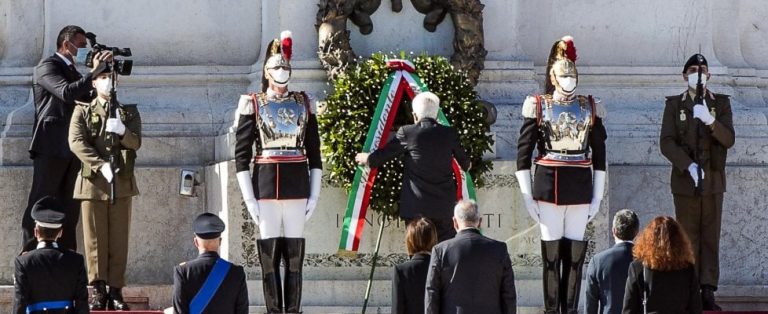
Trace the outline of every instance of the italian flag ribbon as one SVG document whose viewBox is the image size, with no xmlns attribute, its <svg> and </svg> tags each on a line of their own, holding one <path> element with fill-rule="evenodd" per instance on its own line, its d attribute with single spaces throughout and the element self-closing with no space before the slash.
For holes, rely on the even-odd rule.
<svg viewBox="0 0 768 314">
<path fill-rule="evenodd" d="M 405 93 L 412 99 L 419 93 L 428 91 L 428 87 L 424 84 L 414 72 L 416 67 L 409 61 L 396 59 L 386 61 L 390 72 L 383 86 L 363 148 L 363 152 L 371 152 L 376 149 L 384 147 L 397 112 L 400 101 Z M 370 196 L 378 170 L 374 168 L 370 169 L 365 166 L 357 166 L 351 191 L 349 195 L 341 235 L 339 250 L 340 255 L 347 255 L 357 253 L 365 222 L 365 217 L 369 203 Z M 476 199 L 474 184 L 469 173 L 461 169 L 455 158 L 452 163 L 454 173 L 457 180 L 457 200 L 466 199 Z M 451 126 L 441 109 L 438 112 L 437 122 L 443 125 Z"/>
</svg>

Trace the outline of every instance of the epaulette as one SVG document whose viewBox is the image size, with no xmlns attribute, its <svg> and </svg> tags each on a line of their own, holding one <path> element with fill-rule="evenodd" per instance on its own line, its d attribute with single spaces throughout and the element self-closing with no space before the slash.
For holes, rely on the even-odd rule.
<svg viewBox="0 0 768 314">
<path fill-rule="evenodd" d="M 241 95 L 238 104 L 237 113 L 240 115 L 254 115 L 253 99 L 251 95 Z"/>
<path fill-rule="evenodd" d="M 527 96 L 523 104 L 522 109 L 522 114 L 524 118 L 528 118 L 535 119 L 537 118 L 537 100 L 536 96 Z"/>
<path fill-rule="evenodd" d="M 76 99 L 75 103 L 76 105 L 83 106 L 90 106 L 90 103 L 86 102 L 78 101 Z"/>
<path fill-rule="evenodd" d="M 185 262 L 183 262 L 179 264 L 179 266 L 183 266 L 187 263 Z"/>
<path fill-rule="evenodd" d="M 607 116 L 607 110 L 601 100 L 602 99 L 596 98 L 598 97 L 593 97 L 594 102 L 595 114 L 596 117 L 603 119 Z"/>
<path fill-rule="evenodd" d="M 725 94 L 711 93 L 713 94 L 715 98 L 730 98 L 730 95 Z"/>
</svg>

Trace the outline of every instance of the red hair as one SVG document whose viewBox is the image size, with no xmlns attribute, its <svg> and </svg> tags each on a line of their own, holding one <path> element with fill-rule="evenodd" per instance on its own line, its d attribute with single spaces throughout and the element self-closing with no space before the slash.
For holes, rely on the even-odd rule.
<svg viewBox="0 0 768 314">
<path fill-rule="evenodd" d="M 668 271 L 683 269 L 693 265 L 695 261 L 690 242 L 684 230 L 673 218 L 666 216 L 655 217 L 651 222 L 641 233 L 633 249 L 633 256 L 647 267 L 653 270 Z"/>
</svg>

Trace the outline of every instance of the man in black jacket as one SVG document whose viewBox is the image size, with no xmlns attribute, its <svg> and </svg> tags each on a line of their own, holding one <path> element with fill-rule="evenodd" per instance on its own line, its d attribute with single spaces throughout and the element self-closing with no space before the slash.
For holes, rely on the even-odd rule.
<svg viewBox="0 0 768 314">
<path fill-rule="evenodd" d="M 482 221 L 475 201 L 462 200 L 455 206 L 453 224 L 458 233 L 454 238 L 440 243 L 433 248 L 426 282 L 425 313 L 429 314 L 452 313 L 482 313 L 487 314 L 516 313 L 516 294 L 514 282 L 514 274 L 506 244 L 486 237 L 480 234 L 479 227 Z"/>
<path fill-rule="evenodd" d="M 15 259 L 15 269 L 14 280 L 15 290 L 14 309 L 13 313 L 17 314 L 30 313 L 39 313 L 45 308 L 48 313 L 89 313 L 86 270 L 83 257 L 75 252 L 59 246 L 56 240 L 62 233 L 62 226 L 65 221 L 65 214 L 61 205 L 53 197 L 43 197 L 33 205 L 31 215 L 36 222 L 34 233 L 38 241 L 37 247 L 29 252 L 24 252 Z"/>
<path fill-rule="evenodd" d="M 464 171 L 470 167 L 470 159 L 460 145 L 458 134 L 452 127 L 440 125 L 436 120 L 439 107 L 439 98 L 431 92 L 424 92 L 414 97 L 412 104 L 415 124 L 403 126 L 398 130 L 396 135 L 384 147 L 369 154 L 365 153 L 358 153 L 355 160 L 361 164 L 366 164 L 373 169 L 405 153 L 405 161 L 402 190 L 400 195 L 399 208 L 400 215 L 407 223 L 421 216 L 428 218 L 436 225 L 438 234 L 438 243 L 451 238 L 456 234 L 451 222 L 451 208 L 456 204 L 456 182 L 453 176 L 452 161 L 454 157 Z"/>
<path fill-rule="evenodd" d="M 62 29 L 57 38 L 57 52 L 52 56 L 41 61 L 34 71 L 33 87 L 35 103 L 35 116 L 32 140 L 29 150 L 33 163 L 33 180 L 28 199 L 28 204 L 22 219 L 22 246 L 26 248 L 33 247 L 35 238 L 33 232 L 35 225 L 30 215 L 32 207 L 39 198 L 48 195 L 57 198 L 62 205 L 66 215 L 60 244 L 62 247 L 75 250 L 77 246 L 75 232 L 80 210 L 79 202 L 72 199 L 77 172 L 80 168 L 80 163 L 70 151 L 67 138 L 70 121 L 77 100 L 88 102 L 92 99 L 92 79 L 105 69 L 107 60 L 111 60 L 112 52 L 99 52 L 94 56 L 93 69 L 83 77 L 74 66 L 75 59 L 83 63 L 87 54 L 85 31 L 78 26 L 70 25 Z"/>
<path fill-rule="evenodd" d="M 182 263 L 174 268 L 173 307 L 174 313 L 181 314 L 195 313 L 248 314 L 248 296 L 244 271 L 242 266 L 235 265 L 221 258 L 218 253 L 221 241 L 221 234 L 225 228 L 224 222 L 216 215 L 209 213 L 205 213 L 198 216 L 193 223 L 193 228 L 195 235 L 194 242 L 200 254 L 196 259 Z"/>
<path fill-rule="evenodd" d="M 612 232 L 615 242 L 614 246 L 596 255 L 590 260 L 587 272 L 586 307 L 586 314 L 620 314 L 622 309 L 625 287 L 629 266 L 633 259 L 632 251 L 633 247 L 633 241 L 639 230 L 639 221 L 637 216 L 632 210 L 624 209 L 616 213 L 613 220 Z"/>
</svg>

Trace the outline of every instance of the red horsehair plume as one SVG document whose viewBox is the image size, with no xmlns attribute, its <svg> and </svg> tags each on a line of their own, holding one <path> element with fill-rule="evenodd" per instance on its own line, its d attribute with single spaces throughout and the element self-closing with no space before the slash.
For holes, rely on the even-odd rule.
<svg viewBox="0 0 768 314">
<path fill-rule="evenodd" d="M 577 59 L 576 49 L 573 41 L 573 37 L 569 35 L 565 36 L 560 39 L 566 44 L 565 52 L 564 50 L 565 56 L 565 57 L 575 63 Z"/>
<path fill-rule="evenodd" d="M 281 32 L 280 38 L 281 42 L 281 50 L 283 57 L 286 61 L 290 61 L 292 54 L 292 35 L 291 31 L 286 30 L 286 31 Z"/>
</svg>

